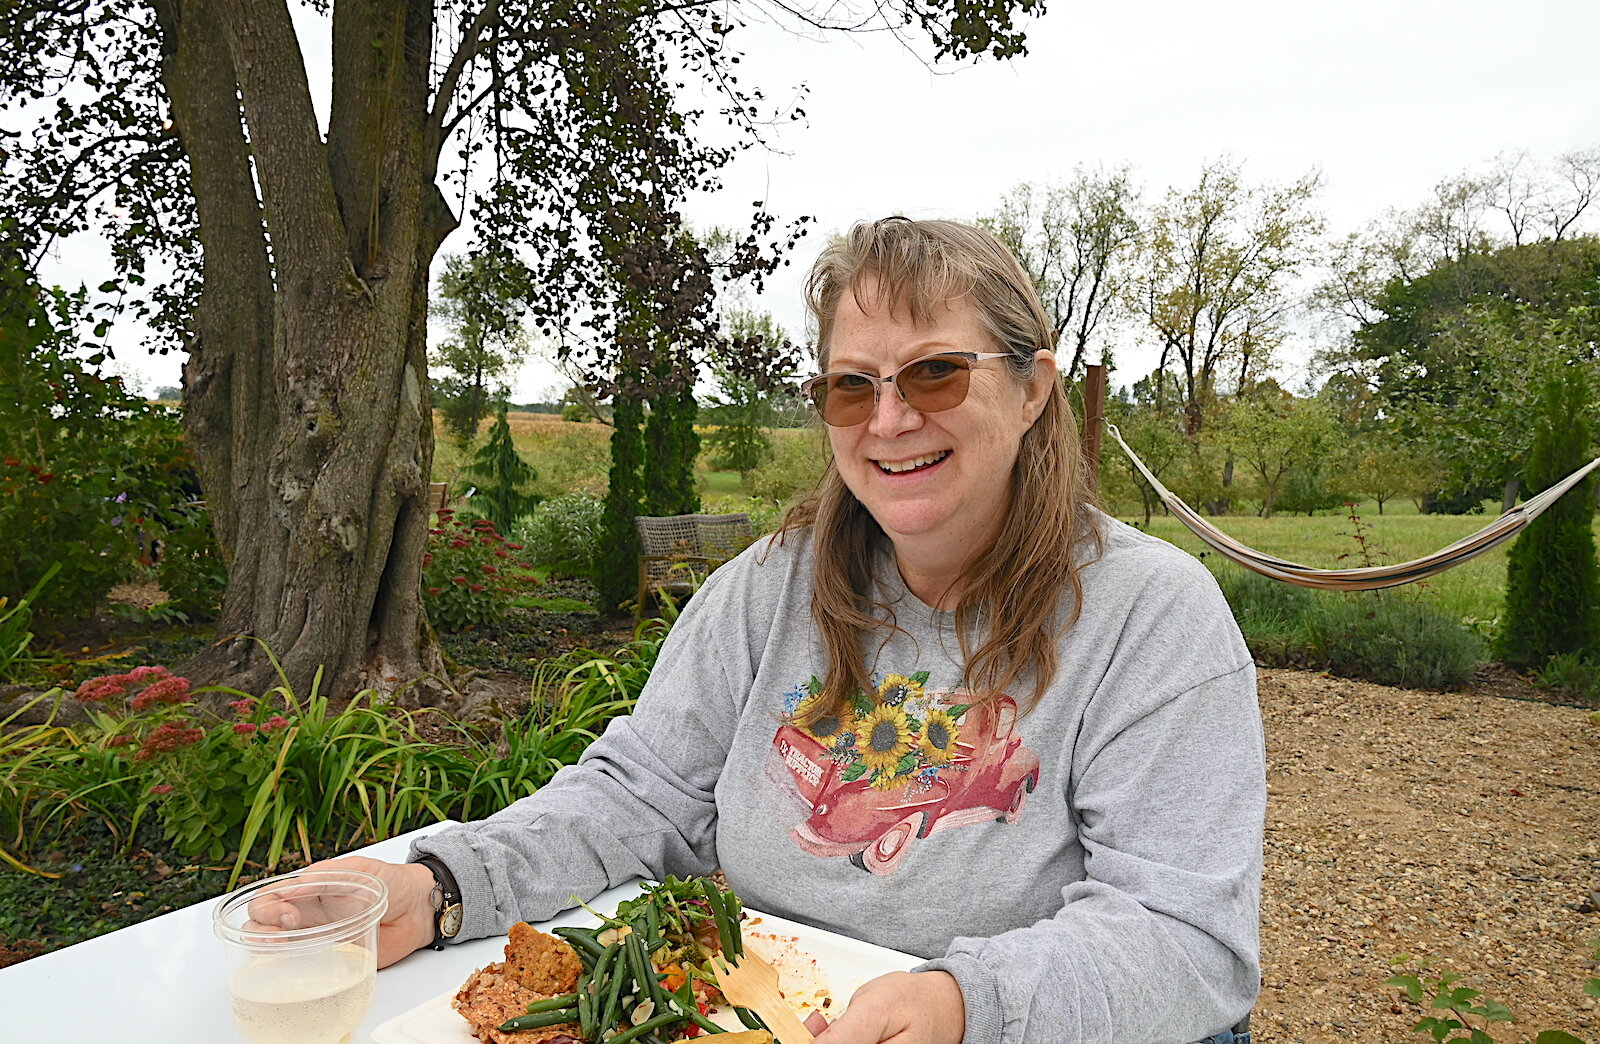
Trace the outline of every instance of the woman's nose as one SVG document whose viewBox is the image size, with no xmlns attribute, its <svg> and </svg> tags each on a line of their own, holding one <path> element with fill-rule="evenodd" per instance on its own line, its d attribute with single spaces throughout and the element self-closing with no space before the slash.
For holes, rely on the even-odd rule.
<svg viewBox="0 0 1600 1044">
<path fill-rule="evenodd" d="M 923 415 L 904 401 L 893 381 L 886 381 L 879 385 L 879 392 L 870 425 L 870 434 L 882 438 L 890 438 L 919 426 Z"/>
</svg>

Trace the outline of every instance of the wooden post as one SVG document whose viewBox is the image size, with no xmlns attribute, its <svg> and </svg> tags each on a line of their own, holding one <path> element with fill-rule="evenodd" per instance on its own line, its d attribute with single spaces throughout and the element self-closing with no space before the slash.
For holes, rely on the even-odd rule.
<svg viewBox="0 0 1600 1044">
<path fill-rule="evenodd" d="M 1082 450 L 1094 487 L 1099 488 L 1099 467 L 1105 409 L 1106 376 L 1104 364 L 1091 364 L 1086 366 L 1082 387 L 1084 403 L 1084 415 L 1082 423 Z"/>
</svg>

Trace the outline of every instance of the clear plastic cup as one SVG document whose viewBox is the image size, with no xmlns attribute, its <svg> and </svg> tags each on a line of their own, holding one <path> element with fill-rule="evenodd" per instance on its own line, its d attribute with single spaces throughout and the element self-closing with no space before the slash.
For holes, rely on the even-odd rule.
<svg viewBox="0 0 1600 1044">
<path fill-rule="evenodd" d="M 259 881 L 225 896 L 214 911 L 214 929 L 225 944 L 233 1011 L 240 1033 L 258 1044 L 345 1044 L 366 1014 L 375 988 L 378 925 L 387 907 L 387 888 L 378 877 L 352 870 L 303 870 Z"/>
</svg>

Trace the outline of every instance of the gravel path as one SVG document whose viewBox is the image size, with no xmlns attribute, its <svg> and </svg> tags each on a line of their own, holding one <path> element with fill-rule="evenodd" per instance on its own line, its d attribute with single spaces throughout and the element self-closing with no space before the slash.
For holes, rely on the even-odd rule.
<svg viewBox="0 0 1600 1044">
<path fill-rule="evenodd" d="M 1396 954 L 1426 957 L 1509 1008 L 1518 1021 L 1491 1030 L 1498 1042 L 1531 1040 L 1539 1030 L 1559 1029 L 1600 1042 L 1600 1000 L 1584 995 L 1600 936 L 1600 728 L 1584 710 L 1485 695 L 1395 689 L 1302 671 L 1261 669 L 1260 690 L 1268 753 L 1269 790 L 1262 928 L 1264 984 L 1252 1022 L 1258 1044 L 1393 1043 L 1430 1040 L 1410 1031 L 1420 1013 L 1394 987 L 1384 986 Z"/>
</svg>

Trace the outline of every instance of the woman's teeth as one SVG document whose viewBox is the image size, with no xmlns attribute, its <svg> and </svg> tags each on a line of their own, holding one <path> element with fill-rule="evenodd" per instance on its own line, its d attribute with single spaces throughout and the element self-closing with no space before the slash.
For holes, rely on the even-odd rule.
<svg viewBox="0 0 1600 1044">
<path fill-rule="evenodd" d="M 901 473 L 913 470 L 939 462 L 949 455 L 949 451 L 940 451 L 940 452 L 896 462 L 882 461 L 876 461 L 879 468 L 888 473 Z"/>
</svg>

